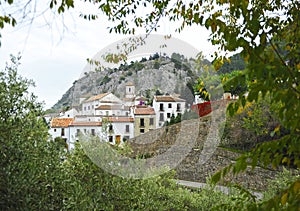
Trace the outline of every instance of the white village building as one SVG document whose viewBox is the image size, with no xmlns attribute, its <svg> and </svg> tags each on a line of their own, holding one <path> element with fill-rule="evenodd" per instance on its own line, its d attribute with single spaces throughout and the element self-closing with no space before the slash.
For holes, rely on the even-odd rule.
<svg viewBox="0 0 300 211">
<path fill-rule="evenodd" d="M 51 120 L 49 133 L 52 138 L 55 139 L 56 137 L 60 137 L 65 140 L 66 144 L 66 148 L 69 148 L 68 145 L 70 138 L 70 130 L 69 126 L 74 120 L 74 118 L 52 118 Z"/>
<path fill-rule="evenodd" d="M 96 115 L 95 110 L 97 108 L 100 106 L 105 105 L 111 106 L 117 104 L 122 104 L 122 101 L 112 93 L 104 93 L 94 96 L 93 96 L 88 99 L 84 101 L 83 100 L 82 106 L 81 115 Z"/>
<path fill-rule="evenodd" d="M 134 137 L 134 118 L 130 117 L 108 117 L 107 122 L 106 120 L 107 128 L 107 141 L 112 144 L 116 144 L 118 145 Z"/>
<path fill-rule="evenodd" d="M 156 116 L 156 128 L 159 128 L 163 126 L 166 121 L 170 121 L 171 116 L 174 115 L 175 117 L 179 114 L 183 114 L 186 108 L 186 101 L 183 99 L 177 97 L 169 96 L 171 95 L 166 95 L 164 96 L 154 96 L 153 102 L 153 106 Z"/>
</svg>

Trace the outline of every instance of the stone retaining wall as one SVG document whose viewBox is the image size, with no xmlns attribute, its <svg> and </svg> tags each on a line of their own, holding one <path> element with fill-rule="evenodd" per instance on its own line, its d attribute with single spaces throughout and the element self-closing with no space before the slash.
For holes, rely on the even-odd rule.
<svg viewBox="0 0 300 211">
<path fill-rule="evenodd" d="M 216 147 L 216 136 L 218 128 L 213 123 L 211 116 L 207 116 L 199 119 L 184 121 L 175 125 L 170 126 L 151 131 L 143 135 L 136 137 L 129 142 L 133 151 L 133 156 L 142 155 L 146 158 L 161 155 L 165 155 L 162 157 L 172 163 L 170 167 L 176 169 L 176 178 L 183 180 L 202 182 L 206 182 L 207 178 L 226 166 L 235 161 L 239 154 L 231 151 Z M 249 167 L 245 172 L 235 176 L 230 175 L 225 178 L 224 183 L 229 182 L 237 183 L 245 187 L 255 190 L 264 190 L 268 179 L 273 179 L 277 172 L 270 169 L 265 169 L 258 167 L 252 171 Z M 174 158 L 180 160 L 177 166 L 172 166 Z"/>
</svg>

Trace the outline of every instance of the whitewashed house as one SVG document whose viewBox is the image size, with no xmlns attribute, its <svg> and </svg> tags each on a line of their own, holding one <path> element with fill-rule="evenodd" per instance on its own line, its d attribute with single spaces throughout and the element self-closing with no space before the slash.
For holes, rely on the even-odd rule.
<svg viewBox="0 0 300 211">
<path fill-rule="evenodd" d="M 112 144 L 116 144 L 118 145 L 124 142 L 129 139 L 134 137 L 134 118 L 130 117 L 108 117 L 107 119 L 103 118 L 103 120 L 102 124 L 103 128 L 106 127 L 107 135 L 107 141 Z"/>
<path fill-rule="evenodd" d="M 95 115 L 95 109 L 100 106 L 103 105 L 109 105 L 122 104 L 122 101 L 112 93 L 105 93 L 94 96 L 93 96 L 86 100 L 82 102 L 82 108 L 81 115 Z"/>
<path fill-rule="evenodd" d="M 78 115 L 74 117 L 74 122 L 101 122 L 102 120 L 102 116 L 98 115 Z"/>
<path fill-rule="evenodd" d="M 110 105 L 102 105 L 98 106 L 95 110 L 95 115 L 104 116 L 129 116 L 130 112 L 130 111 L 129 107 L 124 105 L 125 104 L 114 104 Z"/>
<path fill-rule="evenodd" d="M 51 120 L 49 133 L 52 137 L 54 140 L 56 137 L 60 137 L 65 140 L 66 146 L 66 148 L 70 148 L 68 146 L 68 144 L 70 140 L 70 130 L 69 126 L 74 120 L 74 118 L 54 118 Z"/>
<path fill-rule="evenodd" d="M 60 118 L 73 118 L 77 115 L 79 115 L 79 112 L 74 108 L 71 109 L 67 111 L 61 112 L 60 113 Z"/>
<path fill-rule="evenodd" d="M 103 140 L 102 131 L 102 122 L 98 122 L 92 121 L 88 122 L 80 121 L 74 121 L 70 123 L 69 128 L 70 134 L 70 138 L 68 142 L 67 141 L 68 146 L 68 150 L 72 150 L 75 146 L 75 143 L 79 141 L 79 138 L 80 134 L 85 135 L 91 136 L 95 136 L 99 137 L 99 142 L 102 137 Z"/>
<path fill-rule="evenodd" d="M 186 102 L 185 100 L 180 98 L 167 95 L 168 96 L 154 96 L 153 103 L 153 107 L 155 111 L 156 115 L 156 128 L 159 128 L 163 126 L 166 121 L 170 121 L 171 116 L 174 115 L 175 117 L 179 114 L 183 114 L 186 108 Z"/>
</svg>

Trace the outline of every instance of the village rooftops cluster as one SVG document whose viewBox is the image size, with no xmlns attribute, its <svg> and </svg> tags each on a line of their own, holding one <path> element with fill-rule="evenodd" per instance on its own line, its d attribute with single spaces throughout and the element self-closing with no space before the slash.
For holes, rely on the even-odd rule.
<svg viewBox="0 0 300 211">
<path fill-rule="evenodd" d="M 81 99 L 81 104 L 79 109 L 72 108 L 71 110 L 64 112 L 58 117 L 52 118 L 50 124 L 50 133 L 53 138 L 59 137 L 63 138 L 66 142 L 67 149 L 70 150 L 74 147 L 75 142 L 78 141 L 79 134 L 84 134 L 99 137 L 99 140 L 111 143 L 112 144 L 121 144 L 127 140 L 135 137 L 154 129 L 162 127 L 166 121 L 170 121 L 171 116 L 176 116 L 179 114 L 183 114 L 186 108 L 186 104 L 185 100 L 174 96 L 154 96 L 152 106 L 147 105 L 147 98 L 135 95 L 135 86 L 131 83 L 127 83 L 125 91 L 125 97 L 121 99 L 111 93 L 104 93 L 90 97 L 86 99 Z"/>
</svg>

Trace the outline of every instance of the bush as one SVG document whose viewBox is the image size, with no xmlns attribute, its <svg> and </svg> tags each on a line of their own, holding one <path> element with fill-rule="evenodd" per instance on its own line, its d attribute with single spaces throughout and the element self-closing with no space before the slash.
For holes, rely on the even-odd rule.
<svg viewBox="0 0 300 211">
<path fill-rule="evenodd" d="M 155 69 L 159 69 L 160 65 L 160 62 L 157 60 L 156 59 L 153 65 L 154 70 Z"/>
</svg>

